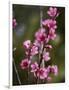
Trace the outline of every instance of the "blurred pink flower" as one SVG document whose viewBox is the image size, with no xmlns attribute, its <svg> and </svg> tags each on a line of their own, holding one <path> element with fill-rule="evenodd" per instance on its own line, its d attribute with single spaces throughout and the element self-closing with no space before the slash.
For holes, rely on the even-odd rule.
<svg viewBox="0 0 69 90">
<path fill-rule="evenodd" d="M 47 10 L 47 14 L 51 17 L 55 17 L 58 16 L 57 8 L 53 7 L 50 7 L 48 11 Z"/>
<path fill-rule="evenodd" d="M 26 58 L 27 59 L 22 60 L 20 64 L 21 68 L 23 69 L 27 69 L 29 66 L 31 62 L 31 61 Z"/>
<path fill-rule="evenodd" d="M 31 54 L 32 56 L 38 54 L 38 47 L 33 45 L 31 49 Z"/>
<path fill-rule="evenodd" d="M 31 41 L 29 40 L 27 40 L 23 42 L 24 47 L 27 49 L 29 49 L 31 45 Z"/>
<path fill-rule="evenodd" d="M 35 34 L 36 40 L 40 41 L 41 42 L 45 41 L 46 37 L 45 29 L 43 28 L 39 29 Z"/>
<path fill-rule="evenodd" d="M 13 28 L 15 28 L 17 24 L 16 19 L 14 19 L 12 20 Z"/>
<path fill-rule="evenodd" d="M 47 69 L 45 68 L 41 68 L 37 71 L 36 76 L 39 77 L 40 79 L 44 79 L 47 78 L 48 72 L 47 74 Z"/>
<path fill-rule="evenodd" d="M 57 65 L 53 65 L 51 68 L 51 69 L 55 76 L 59 75 L 58 74 L 58 69 Z"/>
<path fill-rule="evenodd" d="M 45 47 L 51 49 L 52 49 L 52 45 L 47 44 Z"/>
<path fill-rule="evenodd" d="M 47 80 L 49 83 L 52 79 L 52 77 L 48 76 L 47 79 Z"/>
<path fill-rule="evenodd" d="M 51 19 L 46 19 L 42 21 L 42 25 L 47 26 L 48 26 L 48 24 L 50 20 Z"/>
<path fill-rule="evenodd" d="M 57 20 L 47 19 L 43 21 L 42 22 L 43 25 L 48 27 L 50 31 L 51 29 L 54 30 L 57 28 L 56 21 Z"/>
<path fill-rule="evenodd" d="M 58 69 L 57 65 L 54 65 L 50 66 L 50 64 L 47 68 L 49 74 L 51 72 L 52 74 L 53 72 L 56 77 L 58 74 Z"/>
<path fill-rule="evenodd" d="M 40 43 L 38 40 L 35 40 L 33 44 L 38 47 L 40 47 L 41 44 Z"/>
<path fill-rule="evenodd" d="M 31 72 L 33 72 L 38 71 L 36 70 L 40 67 L 38 67 L 38 63 L 36 62 L 32 64 L 31 65 Z"/>
<path fill-rule="evenodd" d="M 48 38 L 52 40 L 54 40 L 56 37 L 56 33 L 51 30 L 50 32 L 49 30 L 49 33 Z"/>
<path fill-rule="evenodd" d="M 57 29 L 56 20 L 54 20 L 50 19 L 48 25 L 48 26 L 50 30 L 52 29 L 53 30 Z"/>
<path fill-rule="evenodd" d="M 49 61 L 50 59 L 49 52 L 44 52 L 43 57 L 43 58 L 45 61 Z"/>
</svg>

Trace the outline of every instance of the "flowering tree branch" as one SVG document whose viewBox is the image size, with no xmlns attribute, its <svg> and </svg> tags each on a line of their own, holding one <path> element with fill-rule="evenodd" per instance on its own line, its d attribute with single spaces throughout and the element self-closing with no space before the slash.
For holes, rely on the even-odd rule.
<svg viewBox="0 0 69 90">
<path fill-rule="evenodd" d="M 50 7 L 48 11 L 47 10 L 47 14 L 48 14 L 50 18 L 43 20 L 42 19 L 43 16 L 42 7 L 40 7 L 40 27 L 36 33 L 35 34 L 35 39 L 33 43 L 29 40 L 27 40 L 23 42 L 23 46 L 25 49 L 26 58 L 21 61 L 20 65 L 22 69 L 28 69 L 28 74 L 29 72 L 33 73 L 34 77 L 38 80 L 36 80 L 37 82 L 35 83 L 39 83 L 39 80 L 45 80 L 49 81 L 53 78 L 50 76 L 50 73 L 53 73 L 56 77 L 58 74 L 58 69 L 57 65 L 54 65 L 50 66 L 52 65 L 45 66 L 45 62 L 46 64 L 50 59 L 51 61 L 50 52 L 49 54 L 49 49 L 53 48 L 52 47 L 52 45 L 49 45 L 49 41 L 51 40 L 55 40 L 56 36 L 57 23 L 56 19 L 59 14 L 57 8 L 54 7 Z M 33 58 L 33 56 L 37 56 L 35 55 L 39 55 L 39 59 L 38 60 L 40 61 L 35 61 L 34 63 L 32 62 Z"/>
</svg>

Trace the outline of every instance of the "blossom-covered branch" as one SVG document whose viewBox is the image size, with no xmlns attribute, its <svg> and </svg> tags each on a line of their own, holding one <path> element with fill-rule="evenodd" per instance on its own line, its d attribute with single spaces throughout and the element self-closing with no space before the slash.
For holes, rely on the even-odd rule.
<svg viewBox="0 0 69 90">
<path fill-rule="evenodd" d="M 29 72 L 33 73 L 33 74 L 35 78 L 39 78 L 41 80 L 51 80 L 52 78 L 50 75 L 50 73 L 53 73 L 56 77 L 58 74 L 58 69 L 57 65 L 50 65 L 46 66 L 44 65 L 43 67 L 42 62 L 43 60 L 45 64 L 46 63 L 50 60 L 51 60 L 49 49 L 52 49 L 52 45 L 49 44 L 50 39 L 51 40 L 55 40 L 56 36 L 57 36 L 56 33 L 57 27 L 57 23 L 56 19 L 59 14 L 57 8 L 53 7 L 50 7 L 48 11 L 47 10 L 47 14 L 48 14 L 50 18 L 46 19 L 41 21 L 41 26 L 35 34 L 35 36 L 34 34 L 35 39 L 32 44 L 31 40 L 27 40 L 23 42 L 23 46 L 25 49 L 26 58 L 21 61 L 20 65 L 22 69 L 29 69 Z M 33 58 L 33 56 L 37 56 L 35 55 L 39 55 L 39 58 L 37 62 L 37 60 L 34 62 L 32 62 Z"/>
</svg>

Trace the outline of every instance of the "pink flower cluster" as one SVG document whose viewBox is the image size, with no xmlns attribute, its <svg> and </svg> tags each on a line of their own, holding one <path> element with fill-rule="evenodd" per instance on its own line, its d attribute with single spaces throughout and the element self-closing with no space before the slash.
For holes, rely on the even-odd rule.
<svg viewBox="0 0 69 90">
<path fill-rule="evenodd" d="M 49 82 L 52 78 L 50 77 L 50 73 L 53 73 L 56 77 L 58 74 L 58 69 L 57 65 L 48 65 L 50 66 L 41 65 L 44 60 L 44 63 L 47 63 L 50 59 L 51 61 L 50 52 L 49 54 L 49 49 L 53 48 L 52 47 L 52 45 L 49 45 L 49 41 L 52 40 L 54 40 L 56 37 L 56 33 L 57 25 L 56 18 L 54 18 L 58 16 L 57 8 L 53 7 L 50 7 L 48 11 L 47 12 L 47 13 L 50 17 L 52 19 L 47 19 L 42 21 L 41 24 L 42 22 L 42 28 L 39 28 L 37 32 L 35 34 L 35 39 L 33 43 L 29 40 L 27 40 L 23 42 L 23 46 L 25 49 L 26 59 L 23 59 L 20 64 L 21 68 L 24 69 L 29 69 L 31 74 L 32 72 L 34 76 L 34 77 L 44 80 L 48 80 Z M 34 55 L 38 55 L 40 56 L 37 63 L 37 61 L 32 62 L 33 58 L 33 56 L 36 56 Z"/>
<path fill-rule="evenodd" d="M 53 18 L 58 16 L 59 14 L 57 10 L 57 8 L 53 7 L 55 8 L 52 7 L 51 6 L 47 12 L 48 15 Z"/>
<path fill-rule="evenodd" d="M 17 24 L 15 17 L 12 21 L 12 25 L 14 29 L 17 25 Z"/>
<path fill-rule="evenodd" d="M 50 77 L 51 78 L 49 75 L 49 73 L 54 73 L 55 76 L 59 75 L 58 74 L 58 69 L 57 65 L 54 65 L 46 67 L 47 68 L 43 67 L 39 68 L 39 66 L 37 62 L 33 63 L 35 64 L 31 64 L 31 72 L 33 72 L 35 77 L 39 77 L 41 79 L 48 79 Z"/>
</svg>

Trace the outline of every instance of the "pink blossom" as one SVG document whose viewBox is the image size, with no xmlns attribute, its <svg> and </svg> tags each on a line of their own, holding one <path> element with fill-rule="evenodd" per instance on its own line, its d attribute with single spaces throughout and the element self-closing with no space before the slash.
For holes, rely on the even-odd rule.
<svg viewBox="0 0 69 90">
<path fill-rule="evenodd" d="M 51 31 L 50 30 L 48 37 L 49 39 L 54 40 L 56 37 L 56 33 L 54 33 Z"/>
<path fill-rule="evenodd" d="M 47 74 L 47 69 L 45 68 L 41 68 L 37 71 L 36 76 L 39 77 L 40 79 L 44 79 L 47 78 L 48 72 Z"/>
<path fill-rule="evenodd" d="M 58 74 L 58 69 L 57 65 L 53 65 L 51 68 L 51 69 L 55 76 L 59 75 Z"/>
<path fill-rule="evenodd" d="M 38 67 L 38 63 L 36 62 L 32 64 L 31 65 L 31 72 L 33 72 L 38 71 L 36 70 L 40 67 Z"/>
<path fill-rule="evenodd" d="M 43 21 L 42 22 L 43 25 L 48 27 L 50 31 L 51 29 L 54 30 L 57 28 L 56 21 L 57 20 L 47 19 Z"/>
<path fill-rule="evenodd" d="M 44 52 L 43 57 L 43 58 L 45 61 L 49 61 L 50 59 L 49 52 Z"/>
<path fill-rule="evenodd" d="M 50 64 L 47 68 L 48 73 L 52 72 L 51 71 L 51 67 Z"/>
<path fill-rule="evenodd" d="M 26 58 L 27 59 L 22 60 L 20 64 L 21 68 L 23 69 L 27 69 L 29 66 L 31 62 L 31 61 Z"/>
<path fill-rule="evenodd" d="M 57 29 L 56 20 L 54 20 L 50 19 L 48 25 L 49 28 L 54 30 Z"/>
<path fill-rule="evenodd" d="M 55 17 L 58 16 L 57 10 L 58 9 L 54 7 L 50 7 L 48 11 L 47 10 L 47 14 L 51 17 Z"/>
<path fill-rule="evenodd" d="M 26 49 L 29 49 L 31 45 L 31 41 L 30 40 L 26 40 L 23 44 Z"/>
<path fill-rule="evenodd" d="M 58 69 L 57 65 L 54 65 L 50 66 L 50 64 L 47 68 L 49 74 L 51 72 L 52 74 L 53 72 L 56 77 L 58 74 Z"/>
<path fill-rule="evenodd" d="M 57 28 L 56 21 L 51 19 L 46 19 L 48 20 L 44 20 L 42 23 L 43 25 L 48 27 L 49 29 L 48 33 L 49 31 L 48 38 L 47 38 L 49 42 L 50 39 L 53 40 L 56 38 L 55 29 Z"/>
<path fill-rule="evenodd" d="M 47 48 L 48 48 L 52 49 L 52 45 L 47 44 L 46 47 Z"/>
<path fill-rule="evenodd" d="M 46 45 L 48 43 L 50 39 L 47 37 L 46 37 L 45 41 Z"/>
<path fill-rule="evenodd" d="M 42 21 L 42 25 L 47 26 L 48 26 L 50 19 L 44 19 L 46 20 Z"/>
<path fill-rule="evenodd" d="M 33 45 L 31 49 L 31 54 L 32 56 L 38 54 L 38 47 Z"/>
<path fill-rule="evenodd" d="M 43 28 L 42 28 L 38 30 L 35 34 L 36 39 L 41 42 L 45 41 L 46 37 L 45 29 Z"/>
<path fill-rule="evenodd" d="M 38 47 L 40 47 L 41 44 L 40 43 L 38 40 L 35 40 L 33 44 Z"/>
<path fill-rule="evenodd" d="M 49 76 L 47 78 L 48 83 L 49 82 L 53 79 Z"/>
<path fill-rule="evenodd" d="M 13 24 L 13 28 L 15 28 L 17 24 L 16 19 L 13 19 L 12 24 Z"/>
</svg>

